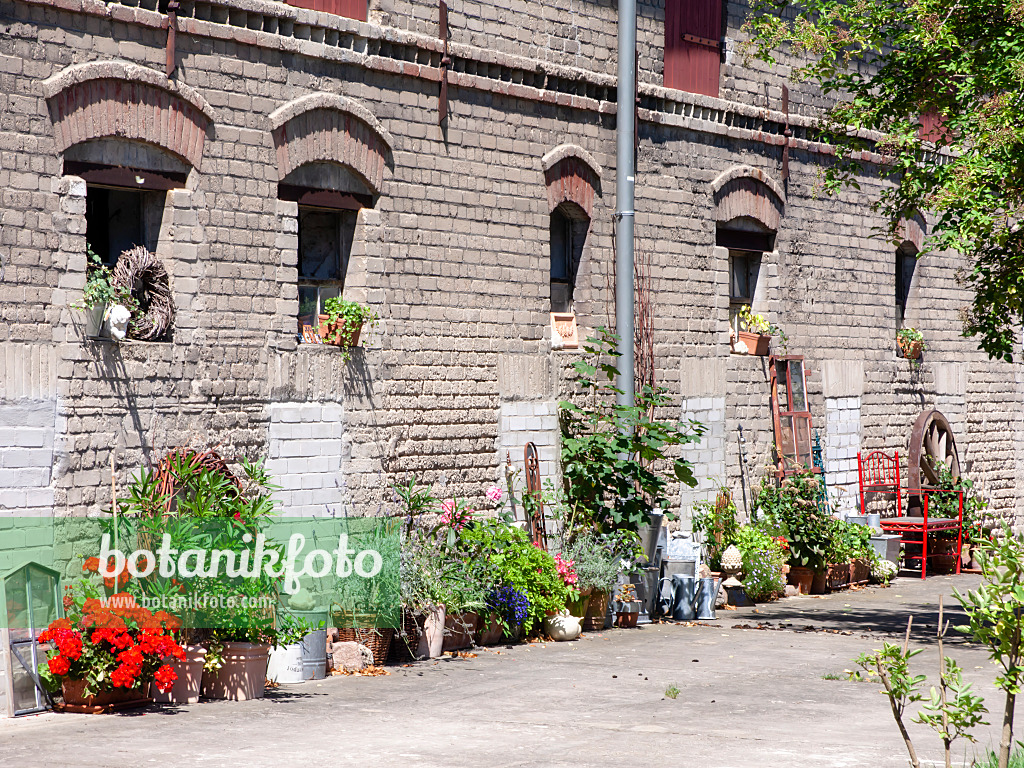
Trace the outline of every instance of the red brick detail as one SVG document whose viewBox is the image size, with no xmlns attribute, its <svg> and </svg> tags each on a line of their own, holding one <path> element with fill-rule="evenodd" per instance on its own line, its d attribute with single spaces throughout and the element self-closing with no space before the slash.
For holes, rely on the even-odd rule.
<svg viewBox="0 0 1024 768">
<path fill-rule="evenodd" d="M 297 168 L 307 163 L 321 161 L 334 162 L 348 167 L 361 176 L 375 193 L 381 193 L 389 148 L 381 136 L 363 121 L 349 113 L 327 108 L 317 108 L 298 114 L 272 132 L 277 150 L 279 178 L 283 178 Z"/>
<path fill-rule="evenodd" d="M 599 181 L 594 171 L 582 160 L 574 156 L 567 156 L 545 171 L 545 179 L 549 206 L 552 211 L 564 202 L 573 202 L 585 211 L 588 217 L 591 217 L 594 199 L 599 185 Z"/>
<path fill-rule="evenodd" d="M 96 79 L 73 84 L 49 100 L 51 118 L 54 124 L 57 149 L 62 152 L 72 145 L 92 139 L 111 137 L 138 140 L 159 146 L 186 160 L 194 168 L 200 168 L 206 134 L 210 121 L 201 111 L 184 99 L 150 84 L 109 79 Z"/>
<path fill-rule="evenodd" d="M 777 231 L 784 213 L 784 203 L 765 183 L 750 177 L 740 177 L 728 181 L 715 193 L 716 211 L 716 222 L 726 222 L 739 217 L 747 217 L 755 219 L 771 230 Z"/>
</svg>

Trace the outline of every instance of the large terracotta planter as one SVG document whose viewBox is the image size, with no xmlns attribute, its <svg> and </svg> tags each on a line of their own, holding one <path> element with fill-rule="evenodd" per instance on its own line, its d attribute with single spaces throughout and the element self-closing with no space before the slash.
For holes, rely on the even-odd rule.
<svg viewBox="0 0 1024 768">
<path fill-rule="evenodd" d="M 821 595 L 825 593 L 827 589 L 827 570 L 815 570 L 813 573 L 813 578 L 811 586 L 811 594 Z"/>
<path fill-rule="evenodd" d="M 486 623 L 482 618 L 476 634 L 476 641 L 478 645 L 487 646 L 498 644 L 501 640 L 503 635 L 503 629 L 492 614 L 486 618 Z"/>
<path fill-rule="evenodd" d="M 480 621 L 479 615 L 474 612 L 445 616 L 445 631 L 442 648 L 442 652 L 453 651 L 463 649 L 472 645 L 474 636 Z"/>
<path fill-rule="evenodd" d="M 811 594 L 814 577 L 814 571 L 809 568 L 798 566 L 792 566 L 787 574 L 788 584 L 797 587 L 799 593 L 804 595 Z"/>
<path fill-rule="evenodd" d="M 586 614 L 583 620 L 583 631 L 599 631 L 604 629 L 608 608 L 610 596 L 608 592 L 602 592 L 596 591 L 592 593 Z"/>
<path fill-rule="evenodd" d="M 850 568 L 848 562 L 843 563 L 829 564 L 826 573 L 826 583 L 828 591 L 838 591 L 848 586 L 850 577 Z"/>
<path fill-rule="evenodd" d="M 849 565 L 850 569 L 850 581 L 851 585 L 859 585 L 866 584 L 870 579 L 870 562 L 865 559 L 855 559 L 850 561 Z"/>
<path fill-rule="evenodd" d="M 202 682 L 202 695 L 207 698 L 240 701 L 263 698 L 265 693 L 266 676 L 270 646 L 265 644 L 259 644 L 240 642 L 225 642 L 223 649 L 223 664 L 219 669 L 205 672 Z"/>
<path fill-rule="evenodd" d="M 66 707 L 86 707 L 86 708 L 115 706 L 137 701 L 145 700 L 141 688 L 126 689 L 122 688 L 114 688 L 110 690 L 102 691 L 86 696 L 85 689 L 87 684 L 85 680 L 69 680 L 65 679 L 62 683 L 62 698 Z"/>
<path fill-rule="evenodd" d="M 173 668 L 178 677 L 170 690 L 166 692 L 160 692 L 154 683 L 151 687 L 151 695 L 157 703 L 179 704 L 193 704 L 199 701 L 205 661 L 207 650 L 201 646 L 189 645 L 184 648 L 186 656 L 184 662 L 174 658 L 165 659 L 165 662 Z"/>
<path fill-rule="evenodd" d="M 446 614 L 444 606 L 440 606 L 426 613 L 422 620 L 422 627 L 417 646 L 417 658 L 422 659 L 438 658 L 443 652 L 444 635 L 446 620 Z"/>
</svg>

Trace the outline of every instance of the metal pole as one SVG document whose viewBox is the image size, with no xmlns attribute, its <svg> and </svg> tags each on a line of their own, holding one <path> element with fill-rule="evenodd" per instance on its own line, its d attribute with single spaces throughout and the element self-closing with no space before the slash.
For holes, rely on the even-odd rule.
<svg viewBox="0 0 1024 768">
<path fill-rule="evenodd" d="M 635 55 L 636 47 L 636 0 L 619 0 L 618 29 L 618 64 L 616 125 L 617 131 L 616 186 L 616 332 L 619 337 L 618 388 L 622 391 L 618 396 L 618 404 L 630 406 L 634 405 L 634 197 L 635 179 L 634 156 L 634 125 L 636 89 Z"/>
</svg>

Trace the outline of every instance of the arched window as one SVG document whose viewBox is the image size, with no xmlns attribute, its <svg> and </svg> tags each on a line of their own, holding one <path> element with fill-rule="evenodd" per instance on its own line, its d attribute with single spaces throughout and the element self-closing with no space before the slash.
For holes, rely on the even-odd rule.
<svg viewBox="0 0 1024 768">
<path fill-rule="evenodd" d="M 758 221 L 749 217 L 738 217 L 727 222 L 719 224 L 716 230 L 716 244 L 729 250 L 729 324 L 737 334 L 740 330 L 738 318 L 742 306 L 750 306 L 756 313 L 760 310 L 754 305 L 760 297 L 757 291 L 763 254 L 774 249 L 775 234 Z"/>
<path fill-rule="evenodd" d="M 906 240 L 897 250 L 895 254 L 895 301 L 896 331 L 900 330 L 904 325 L 912 282 L 916 266 L 918 251 L 916 245 Z"/>
<path fill-rule="evenodd" d="M 590 219 L 581 207 L 571 202 L 564 202 L 553 210 L 550 216 L 550 287 L 551 313 L 571 313 L 576 278 L 590 224 Z"/>
</svg>

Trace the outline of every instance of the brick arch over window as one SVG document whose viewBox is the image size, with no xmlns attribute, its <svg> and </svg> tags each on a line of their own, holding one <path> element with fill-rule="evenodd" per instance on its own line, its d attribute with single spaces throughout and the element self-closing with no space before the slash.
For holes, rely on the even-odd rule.
<svg viewBox="0 0 1024 768">
<path fill-rule="evenodd" d="M 114 60 L 73 65 L 43 82 L 43 93 L 48 103 L 58 151 L 62 152 L 71 146 L 92 139 L 115 137 L 142 141 L 162 147 L 187 161 L 194 169 L 200 167 L 207 130 L 215 123 L 215 112 L 205 99 L 191 87 L 171 80 L 159 72 L 130 62 Z"/>
<path fill-rule="evenodd" d="M 588 217 L 592 217 L 592 208 L 595 197 L 601 195 L 601 178 L 600 167 L 591 155 L 580 147 L 572 144 L 562 144 L 544 155 L 541 162 L 544 173 L 550 210 L 554 211 L 562 203 L 571 202 L 583 209 Z"/>
<path fill-rule="evenodd" d="M 370 112 L 353 100 L 335 94 L 317 93 L 295 99 L 272 112 L 269 117 L 277 153 L 279 178 L 283 178 L 300 166 L 311 162 L 326 161 L 342 164 L 352 169 L 364 179 L 376 195 L 381 193 L 386 168 L 393 168 L 393 155 L 394 141 L 388 132 Z"/>
<path fill-rule="evenodd" d="M 773 179 L 762 171 L 749 166 L 736 166 L 720 174 L 711 184 L 715 205 L 715 217 L 717 222 L 724 223 L 740 217 L 747 217 L 755 219 L 772 231 L 777 231 L 784 213 L 785 195 L 783 188 Z"/>
<path fill-rule="evenodd" d="M 915 250 L 920 253 L 924 248 L 924 241 L 926 233 L 926 225 L 923 219 L 919 216 L 913 216 L 910 218 L 905 218 L 901 220 L 899 228 L 897 231 L 897 239 L 900 239 L 903 244 L 909 243 L 913 245 Z"/>
</svg>

